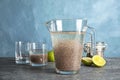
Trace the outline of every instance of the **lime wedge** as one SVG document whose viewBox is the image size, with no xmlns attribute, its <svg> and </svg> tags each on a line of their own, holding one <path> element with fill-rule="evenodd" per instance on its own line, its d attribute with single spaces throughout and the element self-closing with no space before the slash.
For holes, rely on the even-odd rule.
<svg viewBox="0 0 120 80">
<path fill-rule="evenodd" d="M 83 64 L 87 66 L 91 66 L 93 62 L 92 63 L 92 58 L 88 57 L 83 57 L 81 61 L 82 61 Z"/>
<path fill-rule="evenodd" d="M 92 58 L 92 60 L 95 65 L 95 66 L 99 67 L 103 67 L 106 63 L 105 59 L 102 57 L 98 55 L 94 55 Z"/>
</svg>

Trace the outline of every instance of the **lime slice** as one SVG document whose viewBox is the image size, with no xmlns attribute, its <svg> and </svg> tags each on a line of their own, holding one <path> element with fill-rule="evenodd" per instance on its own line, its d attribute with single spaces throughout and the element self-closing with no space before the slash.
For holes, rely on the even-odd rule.
<svg viewBox="0 0 120 80">
<path fill-rule="evenodd" d="M 54 51 L 52 50 L 50 51 L 48 51 L 48 61 L 50 62 L 54 62 L 55 60 L 54 55 Z"/>
<path fill-rule="evenodd" d="M 103 67 L 106 63 L 105 59 L 102 57 L 98 55 L 94 55 L 92 58 L 93 63 L 98 67 Z"/>
<path fill-rule="evenodd" d="M 92 58 L 88 57 L 83 57 L 82 59 L 82 63 L 87 66 L 91 66 L 93 62 L 92 63 Z"/>
</svg>

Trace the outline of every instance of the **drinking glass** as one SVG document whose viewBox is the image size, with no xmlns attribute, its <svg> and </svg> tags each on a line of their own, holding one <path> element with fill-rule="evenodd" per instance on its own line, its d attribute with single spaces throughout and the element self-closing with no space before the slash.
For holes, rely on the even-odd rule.
<svg viewBox="0 0 120 80">
<path fill-rule="evenodd" d="M 48 61 L 47 57 L 47 53 L 46 44 L 39 42 L 34 42 L 30 43 L 30 62 L 31 66 L 43 66 L 47 65 L 47 61 Z"/>
<path fill-rule="evenodd" d="M 29 62 L 29 43 L 27 42 L 17 41 L 19 42 L 15 42 L 15 58 L 16 64 L 28 64 Z"/>
</svg>

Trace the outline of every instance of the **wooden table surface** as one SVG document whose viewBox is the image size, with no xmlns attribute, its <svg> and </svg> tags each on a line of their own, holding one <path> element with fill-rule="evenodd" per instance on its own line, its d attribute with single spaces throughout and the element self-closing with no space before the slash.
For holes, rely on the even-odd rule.
<svg viewBox="0 0 120 80">
<path fill-rule="evenodd" d="M 72 75 L 64 75 L 56 74 L 55 71 L 55 66 L 53 62 L 49 62 L 47 66 L 43 67 L 31 67 L 29 64 L 25 65 L 21 65 L 15 64 L 15 62 L 14 58 L 0 58 L 0 80 L 120 80 L 120 58 L 106 58 L 107 63 L 104 67 L 100 68 L 94 67 L 89 67 L 82 65 L 81 66 L 80 72 L 78 74 Z"/>
</svg>

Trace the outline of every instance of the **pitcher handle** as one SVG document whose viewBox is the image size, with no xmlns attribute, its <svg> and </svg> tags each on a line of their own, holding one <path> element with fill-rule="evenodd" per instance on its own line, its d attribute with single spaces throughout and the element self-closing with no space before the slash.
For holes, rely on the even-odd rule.
<svg viewBox="0 0 120 80">
<path fill-rule="evenodd" d="M 95 29 L 93 27 L 87 26 L 87 29 L 85 27 L 86 31 L 87 31 L 88 28 L 89 30 L 90 28 L 90 32 L 87 32 L 90 36 L 90 42 L 85 43 L 84 47 L 86 48 L 84 49 L 88 48 L 89 52 L 88 50 L 89 54 L 88 52 L 86 56 L 91 57 L 94 55 L 95 55 L 96 50 L 95 52 L 96 49 L 95 48 L 96 43 L 95 40 Z"/>
<path fill-rule="evenodd" d="M 95 55 L 95 49 L 96 51 L 95 46 L 96 44 L 95 39 L 95 29 L 93 27 L 87 26 L 89 27 L 87 28 L 91 30 L 90 35 L 91 33 L 91 44 L 92 54 Z"/>
</svg>

